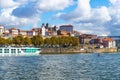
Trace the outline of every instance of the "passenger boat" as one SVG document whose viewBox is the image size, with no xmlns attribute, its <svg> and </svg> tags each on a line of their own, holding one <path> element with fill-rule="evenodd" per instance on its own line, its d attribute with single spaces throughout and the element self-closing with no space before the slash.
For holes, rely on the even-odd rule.
<svg viewBox="0 0 120 80">
<path fill-rule="evenodd" d="M 0 47 L 0 55 L 4 55 L 2 56 L 7 55 L 11 55 L 9 56 L 14 55 L 39 55 L 41 51 L 41 49 L 40 48 L 32 47 L 12 47 L 8 46 L 10 47 Z"/>
</svg>

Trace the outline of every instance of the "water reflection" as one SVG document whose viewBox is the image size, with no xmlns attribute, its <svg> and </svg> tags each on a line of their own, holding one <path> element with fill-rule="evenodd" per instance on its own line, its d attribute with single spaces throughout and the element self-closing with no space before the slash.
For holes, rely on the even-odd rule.
<svg viewBox="0 0 120 80">
<path fill-rule="evenodd" d="M 90 80 L 97 79 L 95 80 L 112 79 L 120 79 L 119 74 L 120 76 L 120 66 L 119 68 L 120 62 L 120 54 L 101 54 L 99 58 L 98 55 L 99 54 L 71 54 L 69 55 L 49 55 L 31 56 L 22 56 L 0 57 L 0 80 Z"/>
</svg>

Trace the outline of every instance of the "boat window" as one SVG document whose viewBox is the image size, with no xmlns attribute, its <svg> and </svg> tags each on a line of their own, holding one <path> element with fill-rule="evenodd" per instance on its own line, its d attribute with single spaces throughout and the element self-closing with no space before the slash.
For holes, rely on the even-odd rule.
<svg viewBox="0 0 120 80">
<path fill-rule="evenodd" d="M 9 53 L 9 49 L 4 49 L 4 53 Z"/>
<path fill-rule="evenodd" d="M 11 49 L 11 53 L 16 53 L 16 49 Z"/>
<path fill-rule="evenodd" d="M 36 49 L 25 49 L 25 52 L 28 53 L 34 53 L 38 50 Z"/>
<path fill-rule="evenodd" d="M 37 49 L 40 50 L 42 49 Z"/>
<path fill-rule="evenodd" d="M 21 53 L 22 52 L 18 49 L 17 48 L 17 53 Z"/>
<path fill-rule="evenodd" d="M 0 49 L 0 53 L 2 53 L 2 49 Z"/>
</svg>

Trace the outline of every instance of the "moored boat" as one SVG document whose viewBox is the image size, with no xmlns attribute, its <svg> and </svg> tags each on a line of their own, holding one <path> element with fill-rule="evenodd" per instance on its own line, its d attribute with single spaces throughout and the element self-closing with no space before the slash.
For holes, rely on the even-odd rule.
<svg viewBox="0 0 120 80">
<path fill-rule="evenodd" d="M 0 47 L 0 55 L 4 55 L 2 56 L 7 55 L 11 55 L 9 56 L 14 55 L 39 55 L 41 51 L 41 49 L 40 48 L 32 47 Z"/>
</svg>

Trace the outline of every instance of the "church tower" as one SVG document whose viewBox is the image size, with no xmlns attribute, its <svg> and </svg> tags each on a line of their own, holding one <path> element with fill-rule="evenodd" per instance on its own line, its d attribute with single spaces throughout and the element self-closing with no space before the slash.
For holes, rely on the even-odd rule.
<svg viewBox="0 0 120 80">
<path fill-rule="evenodd" d="M 45 25 L 42 25 L 42 36 L 45 36 L 46 32 Z"/>
</svg>

